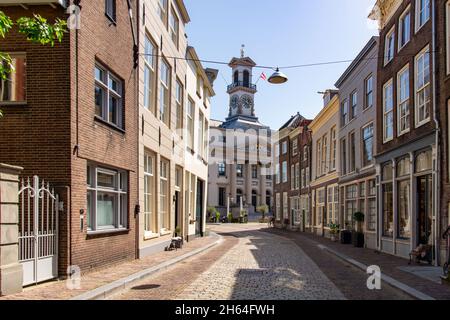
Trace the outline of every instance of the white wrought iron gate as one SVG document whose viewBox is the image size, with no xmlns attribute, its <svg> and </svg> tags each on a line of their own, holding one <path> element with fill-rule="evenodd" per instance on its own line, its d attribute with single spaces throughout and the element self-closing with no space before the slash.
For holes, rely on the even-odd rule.
<svg viewBox="0 0 450 320">
<path fill-rule="evenodd" d="M 23 267 L 23 286 L 33 284 L 55 278 L 58 274 L 58 197 L 48 183 L 39 180 L 39 177 L 34 176 L 32 180 L 28 179 L 22 179 L 19 194 L 19 260 Z"/>
</svg>

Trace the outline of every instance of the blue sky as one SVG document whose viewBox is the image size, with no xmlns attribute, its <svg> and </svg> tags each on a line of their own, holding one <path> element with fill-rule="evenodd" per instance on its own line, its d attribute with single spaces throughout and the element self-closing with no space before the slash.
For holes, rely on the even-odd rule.
<svg viewBox="0 0 450 320">
<path fill-rule="evenodd" d="M 353 59 L 364 46 L 371 36 L 378 33 L 376 28 L 368 22 L 367 16 L 376 0 L 200 0 L 185 0 L 192 21 L 187 28 L 189 44 L 195 47 L 201 59 L 228 62 L 234 56 L 239 56 L 241 44 L 246 44 L 246 55 L 250 56 L 258 65 L 271 66 L 284 66 Z M 258 92 L 255 99 L 256 113 L 262 123 L 268 125 L 273 129 L 277 129 L 298 111 L 307 118 L 313 118 L 322 108 L 322 96 L 316 92 L 335 87 L 334 83 L 350 64 L 342 64 L 283 70 L 289 78 L 289 83 L 279 86 L 270 84 L 261 80 L 258 84 Z M 218 68 L 220 73 L 214 85 L 216 96 L 212 99 L 213 105 L 211 118 L 222 120 L 228 115 L 228 97 L 225 80 L 231 83 L 231 71 L 228 66 L 204 63 L 205 67 Z M 272 71 L 256 69 L 253 76 L 257 79 L 263 70 L 269 77 Z"/>
</svg>

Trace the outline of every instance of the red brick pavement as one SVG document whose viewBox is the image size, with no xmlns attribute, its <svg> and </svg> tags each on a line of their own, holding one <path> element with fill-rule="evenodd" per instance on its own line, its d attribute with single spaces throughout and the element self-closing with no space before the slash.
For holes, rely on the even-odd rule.
<svg viewBox="0 0 450 320">
<path fill-rule="evenodd" d="M 68 289 L 64 280 L 60 281 L 53 281 L 35 286 L 28 287 L 21 293 L 8 296 L 0 297 L 0 300 L 62 300 L 69 299 L 99 287 L 110 283 L 146 269 L 153 267 L 171 259 L 181 256 L 199 248 L 204 247 L 218 240 L 217 237 L 208 236 L 210 237 L 199 238 L 185 244 L 181 250 L 166 252 L 160 252 L 139 260 L 135 260 L 115 265 L 98 271 L 92 272 L 82 275 L 81 282 L 81 288 L 73 290 Z"/>
</svg>

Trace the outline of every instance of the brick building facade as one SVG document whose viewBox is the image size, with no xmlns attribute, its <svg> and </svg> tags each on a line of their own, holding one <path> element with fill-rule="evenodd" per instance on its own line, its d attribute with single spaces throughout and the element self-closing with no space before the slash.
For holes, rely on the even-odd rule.
<svg viewBox="0 0 450 320">
<path fill-rule="evenodd" d="M 11 53 L 16 62 L 24 68 L 25 95 L 17 94 L 2 98 L 1 106 L 5 115 L 0 121 L 0 162 L 11 163 L 24 167 L 23 177 L 37 175 L 50 182 L 59 194 L 64 207 L 60 214 L 59 237 L 59 274 L 64 275 L 68 266 L 77 265 L 84 271 L 136 257 L 136 229 L 135 208 L 138 203 L 137 184 L 138 156 L 138 111 L 136 107 L 136 75 L 130 19 L 126 1 L 118 1 L 113 9 L 101 5 L 96 1 L 83 1 L 81 11 L 81 25 L 79 30 L 71 30 L 65 34 L 62 42 L 49 47 L 31 43 L 14 28 L 0 43 L 0 51 Z M 41 5 L 20 6 L 16 5 L 1 7 L 3 11 L 14 19 L 38 13 L 52 22 L 57 18 L 67 20 L 66 9 L 57 1 L 41 1 Z"/>
<path fill-rule="evenodd" d="M 275 210 L 276 221 L 279 226 L 285 226 L 291 229 L 304 230 L 307 223 L 310 219 L 309 214 L 310 201 L 309 194 L 310 168 L 311 133 L 308 127 L 311 121 L 306 119 L 298 113 L 288 120 L 278 131 L 279 141 L 276 145 L 276 155 L 280 155 L 276 160 L 280 175 L 275 177 L 275 190 L 274 188 L 276 212 Z"/>
</svg>

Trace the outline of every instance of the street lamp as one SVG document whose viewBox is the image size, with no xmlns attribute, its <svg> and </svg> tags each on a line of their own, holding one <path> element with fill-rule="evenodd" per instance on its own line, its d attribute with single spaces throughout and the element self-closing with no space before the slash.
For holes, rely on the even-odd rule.
<svg viewBox="0 0 450 320">
<path fill-rule="evenodd" d="M 275 72 L 269 77 L 268 82 L 274 84 L 282 84 L 287 82 L 288 80 L 287 76 L 278 69 L 280 68 L 277 68 Z"/>
</svg>

